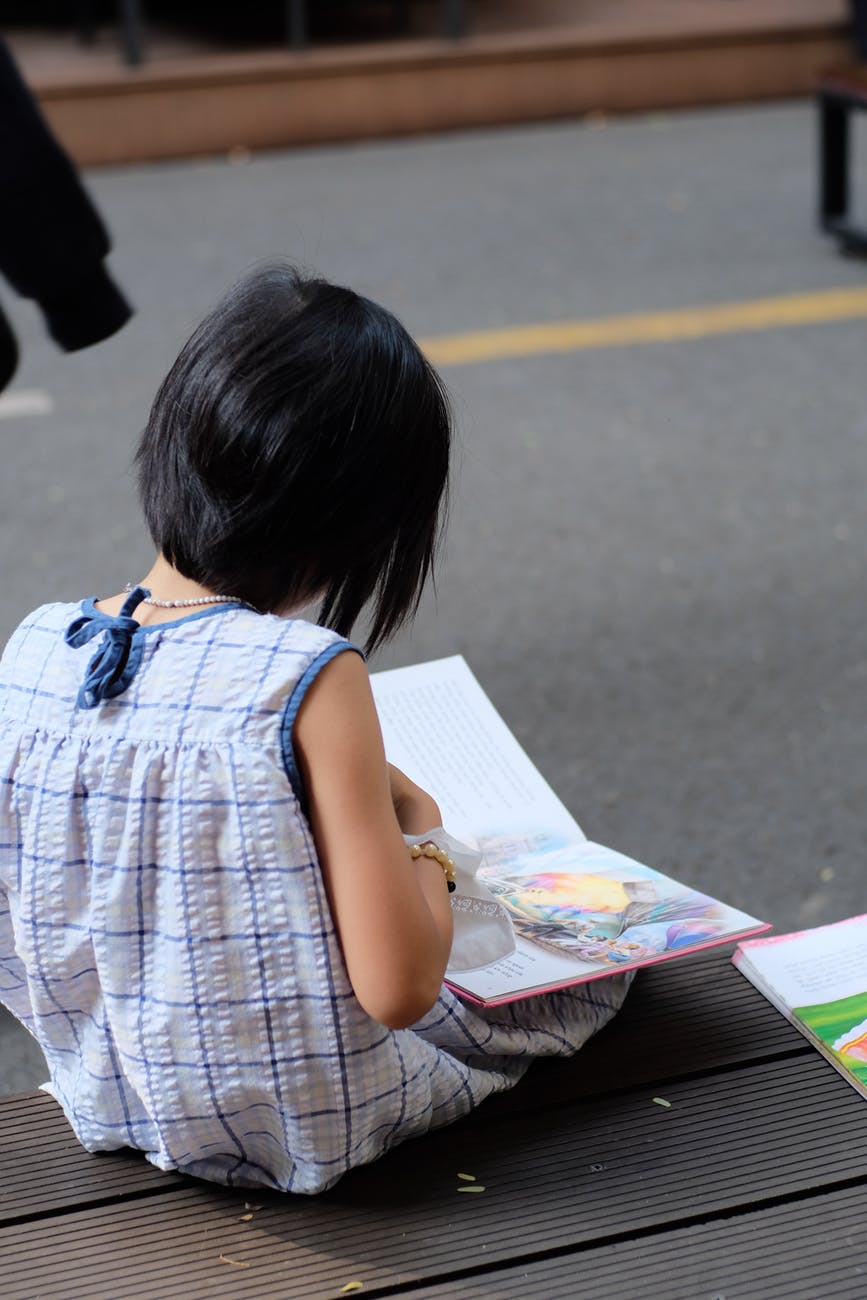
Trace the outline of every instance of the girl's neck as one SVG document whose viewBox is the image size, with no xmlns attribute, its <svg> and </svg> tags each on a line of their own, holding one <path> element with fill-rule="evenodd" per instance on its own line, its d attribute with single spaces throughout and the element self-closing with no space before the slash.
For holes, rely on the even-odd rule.
<svg viewBox="0 0 867 1300">
<path fill-rule="evenodd" d="M 174 621 L 187 614 L 194 613 L 199 609 L 207 609 L 213 602 L 212 598 L 217 595 L 232 598 L 233 592 L 216 592 L 180 574 L 163 555 L 159 554 L 147 574 L 132 584 L 148 588 L 154 600 L 179 602 L 201 601 L 201 604 L 174 605 L 166 609 L 142 602 L 137 608 L 134 617 L 140 624 L 151 624 Z M 127 594 L 123 593 L 98 601 L 99 609 L 114 616 L 118 614 Z"/>
</svg>

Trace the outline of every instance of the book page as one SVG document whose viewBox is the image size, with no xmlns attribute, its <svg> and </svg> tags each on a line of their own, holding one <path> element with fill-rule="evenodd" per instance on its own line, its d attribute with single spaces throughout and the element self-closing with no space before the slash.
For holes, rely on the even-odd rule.
<svg viewBox="0 0 867 1300">
<path fill-rule="evenodd" d="M 813 930 L 748 942 L 741 945 L 732 960 L 771 1002 L 776 1005 L 861 1094 L 867 1098 L 867 914 Z"/>
<path fill-rule="evenodd" d="M 735 958 L 736 965 L 741 965 L 740 953 L 744 954 L 750 966 L 789 1008 L 820 1003 L 867 994 L 867 916 L 860 916 L 830 925 L 789 935 L 775 936 L 742 944 Z"/>
<path fill-rule="evenodd" d="M 706 948 L 756 931 L 762 924 L 752 917 L 609 848 L 587 841 L 567 845 L 540 835 L 535 842 L 482 838 L 484 857 L 478 876 L 510 914 L 516 933 L 516 948 L 512 955 L 473 970 L 448 969 L 446 979 L 451 986 L 488 1004 L 554 988 L 559 988 Z"/>
<path fill-rule="evenodd" d="M 514 952 L 487 966 L 454 974 L 447 972 L 446 983 L 455 991 L 486 1005 L 496 1005 L 527 996 L 528 991 L 556 989 L 587 980 L 595 975 L 606 974 L 588 962 L 572 961 L 555 955 L 518 936 Z"/>
<path fill-rule="evenodd" d="M 483 691 L 461 655 L 371 675 L 371 680 L 388 760 L 434 796 L 442 809 L 445 828 L 461 839 L 476 839 L 487 832 L 546 829 L 579 841 L 585 838 L 580 827 L 527 756 Z"/>
</svg>

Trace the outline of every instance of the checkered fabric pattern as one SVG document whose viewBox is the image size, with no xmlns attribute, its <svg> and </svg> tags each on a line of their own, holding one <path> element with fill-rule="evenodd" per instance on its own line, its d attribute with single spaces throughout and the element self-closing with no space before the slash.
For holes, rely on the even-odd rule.
<svg viewBox="0 0 867 1300">
<path fill-rule="evenodd" d="M 480 1014 L 444 990 L 430 1014 L 411 1030 L 389 1031 L 366 1015 L 351 990 L 331 918 L 291 754 L 291 723 L 304 692 L 326 661 L 351 647 L 328 629 L 224 606 L 134 632 L 133 674 L 120 694 L 85 708 L 78 696 L 94 647 L 65 645 L 63 632 L 94 605 L 44 605 L 17 628 L 0 663 L 0 999 L 35 1036 L 47 1055 L 51 1089 L 86 1149 L 139 1148 L 155 1164 L 236 1186 L 266 1186 L 310 1194 L 330 1186 L 350 1167 L 373 1160 L 398 1141 L 459 1118 L 491 1093 L 515 1083 L 536 1054 L 570 1054 L 617 1010 L 629 982 L 622 978 Z"/>
</svg>

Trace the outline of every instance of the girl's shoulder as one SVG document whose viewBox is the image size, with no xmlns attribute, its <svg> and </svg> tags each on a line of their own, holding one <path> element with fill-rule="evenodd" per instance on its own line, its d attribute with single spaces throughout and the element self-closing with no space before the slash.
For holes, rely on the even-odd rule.
<svg viewBox="0 0 867 1300">
<path fill-rule="evenodd" d="M 269 614 L 261 615 L 242 609 L 225 618 L 209 640 L 209 656 L 222 661 L 228 675 L 238 674 L 245 683 L 255 680 L 267 695 L 274 690 L 285 691 L 294 696 L 296 709 L 313 679 L 330 660 L 344 651 L 359 649 L 343 636 L 330 629 L 304 619 L 281 617 Z"/>
<path fill-rule="evenodd" d="M 300 701 L 310 683 L 330 658 L 352 647 L 348 641 L 332 630 L 303 619 L 256 613 L 247 608 L 238 607 L 177 621 L 145 626 L 133 640 L 133 649 L 141 658 L 141 667 L 135 674 L 135 698 L 150 707 L 165 698 L 176 698 L 180 692 L 194 699 L 199 710 L 210 710 L 216 727 L 218 715 L 243 709 L 253 718 L 266 718 L 282 711 L 290 700 Z"/>
<path fill-rule="evenodd" d="M 237 607 L 209 619 L 207 614 L 174 623 L 162 623 L 153 627 L 163 635 L 159 638 L 203 640 L 216 648 L 223 644 L 227 649 L 254 656 L 258 653 L 268 656 L 289 652 L 303 657 L 314 656 L 324 651 L 349 646 L 347 639 L 330 629 L 305 619 L 258 613 L 243 607 Z"/>
<path fill-rule="evenodd" d="M 33 633 L 63 631 L 72 619 L 81 613 L 85 601 L 63 602 L 54 601 L 42 604 L 29 612 L 21 619 L 8 638 L 6 645 L 7 652 L 31 638 Z M 39 638 L 32 638 L 34 642 Z"/>
<path fill-rule="evenodd" d="M 80 613 L 88 602 L 83 598 L 72 601 L 52 601 L 41 604 L 33 609 L 21 619 L 16 630 L 42 625 L 48 623 L 62 623 Z"/>
</svg>

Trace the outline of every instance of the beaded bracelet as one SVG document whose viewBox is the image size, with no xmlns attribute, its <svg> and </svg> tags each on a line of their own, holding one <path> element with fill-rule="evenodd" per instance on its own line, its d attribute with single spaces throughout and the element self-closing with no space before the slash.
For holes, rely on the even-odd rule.
<svg viewBox="0 0 867 1300">
<path fill-rule="evenodd" d="M 410 857 L 416 860 L 423 856 L 438 862 L 442 868 L 449 893 L 454 892 L 456 888 L 455 871 L 455 862 L 446 851 L 437 846 L 433 841 L 428 841 L 422 844 L 413 844 L 409 846 Z"/>
</svg>

